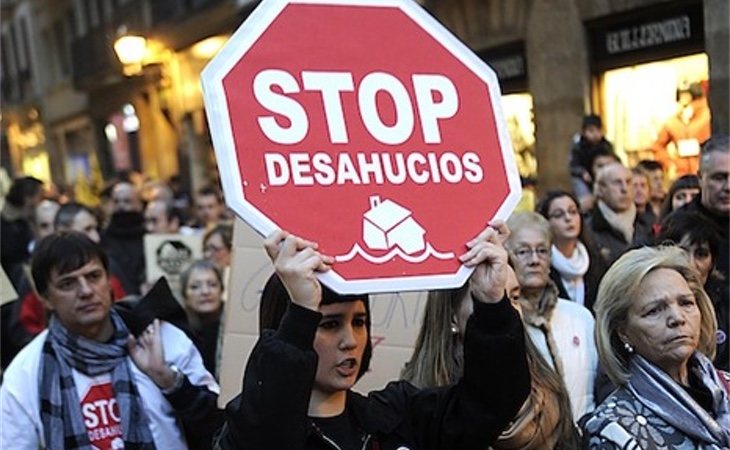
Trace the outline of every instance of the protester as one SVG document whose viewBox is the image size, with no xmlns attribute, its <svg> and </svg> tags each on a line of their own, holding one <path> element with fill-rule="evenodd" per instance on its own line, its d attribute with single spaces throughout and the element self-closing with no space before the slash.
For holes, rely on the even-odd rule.
<svg viewBox="0 0 730 450">
<path fill-rule="evenodd" d="M 229 224 L 218 224 L 207 231 L 203 239 L 203 253 L 205 258 L 213 262 L 219 270 L 224 271 L 230 267 L 233 241 L 233 226 Z"/>
<path fill-rule="evenodd" d="M 638 168 L 631 169 L 632 175 L 632 186 L 634 194 L 634 202 L 637 214 L 641 216 L 643 222 L 651 226 L 657 223 L 660 210 L 655 211 L 651 202 L 652 188 L 649 174 L 642 169 Z"/>
<path fill-rule="evenodd" d="M 714 136 L 703 145 L 700 160 L 700 179 L 701 195 L 685 206 L 690 210 L 697 211 L 713 223 L 720 238 L 718 249 L 717 267 L 726 279 L 730 279 L 730 235 L 730 136 L 726 134 Z"/>
<path fill-rule="evenodd" d="M 99 231 L 99 225 L 96 214 L 88 207 L 80 203 L 72 202 L 61 206 L 54 220 L 54 227 L 55 231 L 76 231 L 84 234 L 95 243 L 101 243 L 101 237 Z M 119 299 L 134 291 L 134 283 L 126 277 L 126 273 L 121 267 L 119 262 L 113 257 L 108 257 L 110 277 L 115 298 Z"/>
<path fill-rule="evenodd" d="M 665 176 L 666 176 L 663 165 L 657 161 L 651 160 L 641 160 L 636 164 L 636 169 L 645 172 L 650 183 L 650 190 L 651 192 L 649 205 L 655 217 L 658 217 L 661 211 L 662 206 L 667 194 L 665 187 Z"/>
<path fill-rule="evenodd" d="M 97 243 L 101 242 L 101 237 L 99 231 L 99 224 L 95 213 L 88 207 L 80 203 L 70 202 L 61 206 L 57 212 L 53 222 L 55 231 L 76 231 L 85 234 L 88 238 Z"/>
<path fill-rule="evenodd" d="M 467 319 L 472 312 L 469 284 L 457 289 L 429 291 L 423 319 L 412 357 L 403 370 L 401 378 L 420 388 L 427 388 L 450 385 L 459 380 L 464 370 L 464 336 Z M 559 375 L 548 365 L 530 339 L 529 334 L 525 333 L 525 345 L 532 383 L 530 395 L 509 426 L 491 447 L 495 450 L 504 449 L 525 450 L 578 449 L 578 435 L 573 420 L 568 394 Z M 514 271 L 510 267 L 506 290 L 507 295 L 520 311 L 520 288 Z"/>
<path fill-rule="evenodd" d="M 632 172 L 619 163 L 612 163 L 600 169 L 597 175 L 596 188 L 597 205 L 592 212 L 588 220 L 588 226 L 603 262 L 606 267 L 610 266 L 620 255 L 630 248 L 651 243 L 651 225 L 644 222 L 642 216 L 638 215 L 633 199 Z"/>
<path fill-rule="evenodd" d="M 593 208 L 593 191 L 592 187 L 595 179 L 595 172 L 592 166 L 592 162 L 598 154 L 613 154 L 613 145 L 603 136 L 602 122 L 601 118 L 594 114 L 583 116 L 581 132 L 573 142 L 570 151 L 570 162 L 571 182 L 575 196 L 579 199 L 582 210 L 587 211 Z"/>
<path fill-rule="evenodd" d="M 153 321 L 140 336 L 132 337 L 120 315 L 113 309 L 109 286 L 107 258 L 101 247 L 79 232 L 53 234 L 39 242 L 32 259 L 32 275 L 38 292 L 53 314 L 49 327 L 20 352 L 5 373 L 0 392 L 0 444 L 3 448 L 28 449 L 89 448 L 93 445 L 102 448 L 187 448 L 186 436 L 210 435 L 209 428 L 216 426 L 218 414 L 216 406 L 218 387 L 212 376 L 205 370 L 198 352 L 183 332 L 168 323 Z"/>
<path fill-rule="evenodd" d="M 118 262 L 124 274 L 124 279 L 129 281 L 125 286 L 130 294 L 136 294 L 140 292 L 140 287 L 145 283 L 146 278 L 143 237 L 145 233 L 144 217 L 142 213 L 142 204 L 139 194 L 134 185 L 128 182 L 120 182 L 112 189 L 112 199 L 114 206 L 114 211 L 106 228 L 102 231 L 101 244 L 109 257 Z"/>
<path fill-rule="evenodd" d="M 584 228 L 583 218 L 580 212 L 577 199 L 567 192 L 560 190 L 551 190 L 538 203 L 537 212 L 547 219 L 552 233 L 553 241 L 551 249 L 551 257 L 550 278 L 558 289 L 558 297 L 571 300 L 592 309 L 601 275 L 605 272 L 601 259 L 597 254 L 590 236 Z"/>
<path fill-rule="evenodd" d="M 684 175 L 676 180 L 671 185 L 662 207 L 659 218 L 661 223 L 671 212 L 680 208 L 686 204 L 690 203 L 693 199 L 699 195 L 700 191 L 699 178 L 695 175 Z"/>
<path fill-rule="evenodd" d="M 39 241 L 50 234 L 54 232 L 54 221 L 56 214 L 60 208 L 60 204 L 54 200 L 44 199 L 36 207 L 34 219 L 34 241 Z"/>
<path fill-rule="evenodd" d="M 180 231 L 180 217 L 170 201 L 157 200 L 153 200 L 146 204 L 144 212 L 145 229 L 147 233 L 176 233 Z"/>
<path fill-rule="evenodd" d="M 189 191 L 183 182 L 182 177 L 178 174 L 170 176 L 167 184 L 170 188 L 173 193 L 173 196 L 175 207 L 181 210 L 187 210 L 190 206 L 190 196 Z"/>
<path fill-rule="evenodd" d="M 569 393 L 573 416 L 576 420 L 594 408 L 594 385 L 597 372 L 598 357 L 595 350 L 593 334 L 594 320 L 590 312 L 580 304 L 558 297 L 558 290 L 550 279 L 550 254 L 552 242 L 550 226 L 546 219 L 537 213 L 524 212 L 511 215 L 508 225 L 512 233 L 506 244 L 522 292 L 521 301 L 523 316 L 527 331 L 543 357 L 562 378 Z"/>
<path fill-rule="evenodd" d="M 727 281 L 721 273 L 715 269 L 718 253 L 718 245 L 719 239 L 712 223 L 695 211 L 678 210 L 667 217 L 662 224 L 661 231 L 657 238 L 657 242 L 661 244 L 675 244 L 687 251 L 691 263 L 699 273 L 701 282 L 705 290 L 712 301 L 718 325 L 716 340 L 717 348 L 714 362 L 717 367 L 724 370 L 730 370 L 730 343 L 728 343 L 728 335 L 730 327 L 730 288 Z"/>
<path fill-rule="evenodd" d="M 196 192 L 194 199 L 195 222 L 191 224 L 192 228 L 207 230 L 222 221 L 226 221 L 226 210 L 222 195 L 219 190 L 211 186 L 205 186 Z"/>
<path fill-rule="evenodd" d="M 596 337 L 601 363 L 618 389 L 582 422 L 584 449 L 664 448 L 685 449 L 725 449 L 730 447 L 730 375 L 716 371 L 711 362 L 714 351 L 715 320 L 711 303 L 685 253 L 676 247 L 646 248 L 628 251 L 608 270 L 600 287 L 596 304 Z"/>
<path fill-rule="evenodd" d="M 30 254 L 29 247 L 33 239 L 33 232 L 32 223 L 36 207 L 41 200 L 43 183 L 38 179 L 31 177 L 24 177 L 13 180 L 5 199 L 5 203 L 0 214 L 0 262 L 8 277 L 16 290 L 20 290 L 23 286 L 24 275 L 22 266 L 28 261 Z"/>
<path fill-rule="evenodd" d="M 224 289 L 223 279 L 220 271 L 212 262 L 205 260 L 196 260 L 181 274 L 181 284 L 183 303 L 188 318 L 189 328 L 195 337 L 194 342 L 202 357 L 205 366 L 208 371 L 218 377 L 222 336 L 223 303 L 222 296 Z"/>
<path fill-rule="evenodd" d="M 501 243 L 509 232 L 503 224 L 495 224 L 466 245 L 470 249 L 459 258 L 467 267 L 475 267 L 475 275 L 470 282 L 475 305 L 465 333 L 465 370 L 462 379 L 455 385 L 438 389 L 419 390 L 407 382 L 395 382 L 365 398 L 349 389 L 367 369 L 367 351 L 370 347 L 370 321 L 367 296 L 342 296 L 322 287 L 316 277 L 316 273 L 328 270 L 334 259 L 318 252 L 315 244 L 280 231 L 273 232 L 265 241 L 265 247 L 291 300 L 278 330 L 265 332 L 256 345 L 247 365 L 242 393 L 226 407 L 226 422 L 219 441 L 220 448 L 285 449 L 334 447 L 339 448 L 394 449 L 400 448 L 486 449 L 508 424 L 528 396 L 530 383 L 520 319 L 504 295 L 507 259 Z"/>
<path fill-rule="evenodd" d="M 141 212 L 143 208 L 143 205 L 140 192 L 138 190 L 131 182 L 122 181 L 114 185 L 112 189 L 111 196 L 113 207 L 113 212 L 118 212 L 123 211 L 128 212 L 130 211 Z"/>
</svg>

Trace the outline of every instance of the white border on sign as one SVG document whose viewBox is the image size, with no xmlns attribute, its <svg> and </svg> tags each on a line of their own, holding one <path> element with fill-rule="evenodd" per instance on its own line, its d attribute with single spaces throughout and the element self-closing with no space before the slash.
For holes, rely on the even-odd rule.
<svg viewBox="0 0 730 450">
<path fill-rule="evenodd" d="M 497 133 L 502 153 L 509 190 L 506 198 L 495 214 L 494 219 L 506 220 L 518 203 L 521 195 L 521 184 L 514 157 L 511 141 L 503 114 L 499 84 L 495 72 L 463 43 L 415 2 L 411 0 L 264 0 L 252 13 L 231 37 L 215 58 L 207 65 L 201 74 L 201 79 L 207 116 L 227 204 L 245 221 L 262 236 L 266 236 L 278 228 L 276 224 L 245 200 L 243 187 L 223 84 L 223 79 L 233 67 L 249 50 L 268 27 L 288 4 L 324 4 L 354 6 L 397 7 L 412 19 L 486 84 L 492 103 Z M 343 293 L 373 293 L 461 287 L 474 270 L 462 265 L 455 274 L 387 278 L 367 280 L 345 280 L 334 271 L 320 275 L 320 279 L 336 291 Z"/>
</svg>

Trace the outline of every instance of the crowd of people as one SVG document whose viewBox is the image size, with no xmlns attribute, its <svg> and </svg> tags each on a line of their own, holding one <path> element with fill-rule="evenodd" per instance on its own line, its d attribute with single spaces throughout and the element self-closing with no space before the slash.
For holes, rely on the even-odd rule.
<svg viewBox="0 0 730 450">
<path fill-rule="evenodd" d="M 263 241 L 274 271 L 261 295 L 260 336 L 246 364 L 241 393 L 223 409 L 217 407 L 226 282 L 232 272 L 232 218 L 217 187 L 206 187 L 189 196 L 174 185 L 154 181 L 141 186 L 123 178 L 106 188 L 97 207 L 45 196 L 42 182 L 30 177 L 16 178 L 5 198 L 0 225 L 3 269 L 18 294 L 16 300 L 2 305 L 2 383 L 0 387 L 0 445 L 23 449 L 94 448 L 417 449 L 730 449 L 730 363 L 729 327 L 730 138 L 716 134 L 703 145 L 696 174 L 668 180 L 660 161 L 646 160 L 627 168 L 602 134 L 600 117 L 589 115 L 569 154 L 572 191 L 545 189 L 533 211 L 515 211 L 506 222 L 494 221 L 468 243 L 458 259 L 474 273 L 462 288 L 430 291 L 414 351 L 399 377 L 380 390 L 364 395 L 351 389 L 368 370 L 372 352 L 368 295 L 341 295 L 320 284 L 316 274 L 328 271 L 335 260 L 319 251 L 316 243 L 278 229 Z M 149 281 L 145 267 L 143 236 L 156 233 L 200 234 L 202 259 L 192 262 L 181 275 L 179 292 L 172 292 L 165 280 Z"/>
</svg>

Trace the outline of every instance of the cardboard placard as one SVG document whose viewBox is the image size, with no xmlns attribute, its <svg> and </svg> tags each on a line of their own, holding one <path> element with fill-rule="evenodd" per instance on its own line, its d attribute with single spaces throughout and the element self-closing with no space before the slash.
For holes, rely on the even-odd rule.
<svg viewBox="0 0 730 450">
<path fill-rule="evenodd" d="M 221 392 L 218 405 L 223 406 L 241 391 L 244 368 L 248 357 L 259 336 L 258 317 L 260 295 L 266 282 L 274 269 L 263 249 L 263 239 L 245 223 L 237 219 L 235 225 L 229 297 L 226 307 L 225 327 L 220 374 Z M 372 341 L 374 349 L 370 369 L 355 386 L 355 390 L 366 392 L 384 387 L 389 381 L 398 379 L 405 362 L 410 358 L 417 335 L 421 325 L 427 295 L 423 292 L 378 294 L 371 296 Z"/>
<path fill-rule="evenodd" d="M 173 234 L 146 234 L 144 238 L 145 258 L 147 275 L 146 280 L 150 283 L 154 283 L 160 276 L 165 276 L 173 293 L 179 300 L 182 296 L 180 282 L 180 276 L 192 262 L 203 257 L 202 248 L 202 235 L 198 234 L 191 235 Z"/>
</svg>

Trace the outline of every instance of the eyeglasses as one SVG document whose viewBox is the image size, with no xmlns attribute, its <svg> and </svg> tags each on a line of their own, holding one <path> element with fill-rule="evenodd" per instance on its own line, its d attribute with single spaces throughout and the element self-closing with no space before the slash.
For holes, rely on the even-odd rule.
<svg viewBox="0 0 730 450">
<path fill-rule="evenodd" d="M 579 211 L 575 208 L 571 208 L 566 211 L 567 210 L 557 210 L 549 214 L 548 213 L 548 218 L 551 219 L 562 219 L 568 215 L 574 216 L 579 214 Z"/>
<path fill-rule="evenodd" d="M 209 245 L 204 246 L 203 251 L 205 253 L 217 253 L 221 251 L 225 250 L 225 247 L 220 247 L 213 245 L 209 244 Z"/>
<path fill-rule="evenodd" d="M 548 260 L 550 257 L 550 249 L 543 247 L 532 248 L 528 247 L 523 247 L 516 249 L 513 253 L 517 259 L 523 262 L 531 261 L 533 255 L 537 255 L 538 259 L 544 260 Z"/>
</svg>

